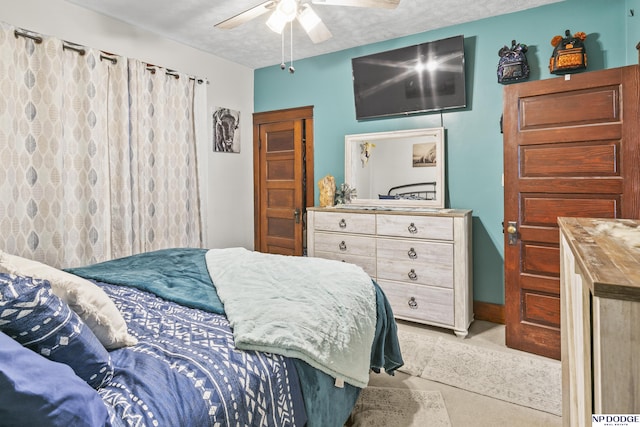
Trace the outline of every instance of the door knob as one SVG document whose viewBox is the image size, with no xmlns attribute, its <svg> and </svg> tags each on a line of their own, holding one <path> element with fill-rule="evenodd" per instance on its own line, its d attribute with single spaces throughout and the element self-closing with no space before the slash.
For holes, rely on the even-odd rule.
<svg viewBox="0 0 640 427">
<path fill-rule="evenodd" d="M 514 221 L 509 221 L 507 225 L 507 229 L 506 229 L 508 237 L 508 244 L 511 245 L 516 245 L 517 243 L 518 236 L 517 223 Z"/>
<path fill-rule="evenodd" d="M 298 208 L 297 207 L 294 211 L 294 216 L 295 222 L 296 224 L 300 223 L 300 209 Z"/>
</svg>

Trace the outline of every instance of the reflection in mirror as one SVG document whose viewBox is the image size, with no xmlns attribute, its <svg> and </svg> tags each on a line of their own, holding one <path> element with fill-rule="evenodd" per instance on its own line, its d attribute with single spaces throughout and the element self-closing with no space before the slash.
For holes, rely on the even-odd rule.
<svg viewBox="0 0 640 427">
<path fill-rule="evenodd" d="M 443 208 L 445 181 L 444 128 L 409 130 L 350 135 L 345 136 L 345 182 L 357 191 L 357 198 L 352 200 L 352 204 L 372 206 L 421 207 Z"/>
</svg>

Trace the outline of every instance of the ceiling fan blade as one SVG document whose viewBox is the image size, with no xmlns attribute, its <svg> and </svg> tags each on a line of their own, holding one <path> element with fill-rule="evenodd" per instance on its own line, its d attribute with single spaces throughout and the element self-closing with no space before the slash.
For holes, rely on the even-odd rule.
<svg viewBox="0 0 640 427">
<path fill-rule="evenodd" d="M 400 0 L 312 0 L 312 4 L 327 5 L 345 6 L 360 7 L 378 8 L 395 9 L 399 4 Z"/>
<path fill-rule="evenodd" d="M 313 43 L 317 44 L 329 39 L 333 36 L 331 33 L 323 22 L 319 22 L 312 30 L 307 31 L 308 37 L 309 36 Z"/>
<path fill-rule="evenodd" d="M 232 17 L 220 22 L 214 25 L 216 28 L 227 29 L 231 29 L 236 27 L 266 13 L 271 10 L 272 11 L 277 2 L 270 0 L 259 5 L 244 11 Z"/>
<path fill-rule="evenodd" d="M 312 41 L 314 43 L 320 43 L 332 37 L 331 33 L 309 4 L 303 4 L 296 17 L 296 18 Z"/>
<path fill-rule="evenodd" d="M 332 38 L 332 34 L 322 21 L 314 29 L 307 33 L 314 44 L 320 43 L 331 38 Z"/>
</svg>

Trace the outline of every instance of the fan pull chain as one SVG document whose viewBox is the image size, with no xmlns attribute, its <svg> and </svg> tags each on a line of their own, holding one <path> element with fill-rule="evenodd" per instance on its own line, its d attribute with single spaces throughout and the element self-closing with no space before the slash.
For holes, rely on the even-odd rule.
<svg viewBox="0 0 640 427">
<path fill-rule="evenodd" d="M 286 66 L 285 61 L 285 56 L 284 52 L 285 48 L 284 43 L 284 30 L 281 34 L 281 54 L 282 52 L 281 58 L 281 62 L 280 66 L 281 70 L 285 70 Z"/>
<path fill-rule="evenodd" d="M 293 22 L 291 22 L 290 25 L 290 57 L 291 62 L 290 64 L 289 71 L 292 75 L 295 71 L 293 64 Z"/>
</svg>

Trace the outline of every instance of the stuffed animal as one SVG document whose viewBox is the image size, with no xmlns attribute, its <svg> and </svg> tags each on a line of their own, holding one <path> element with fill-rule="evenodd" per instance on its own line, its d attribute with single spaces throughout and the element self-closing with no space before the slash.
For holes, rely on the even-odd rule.
<svg viewBox="0 0 640 427">
<path fill-rule="evenodd" d="M 554 46 L 554 50 L 550 60 L 549 67 L 551 74 L 565 74 L 585 70 L 587 67 L 587 57 L 585 49 L 584 42 L 587 36 L 584 32 L 578 32 L 573 35 L 566 29 L 564 38 L 559 35 L 554 36 L 551 41 L 552 46 Z"/>
</svg>

